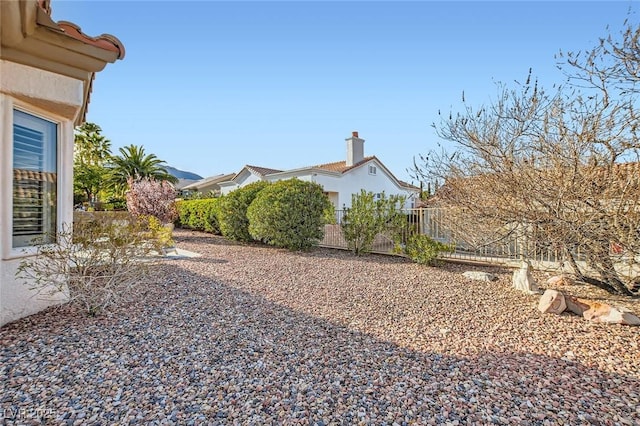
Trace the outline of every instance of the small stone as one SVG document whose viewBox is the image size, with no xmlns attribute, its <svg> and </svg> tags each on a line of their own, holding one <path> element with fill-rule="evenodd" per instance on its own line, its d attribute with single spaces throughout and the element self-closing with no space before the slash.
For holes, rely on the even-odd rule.
<svg viewBox="0 0 640 426">
<path fill-rule="evenodd" d="M 499 278 L 495 275 L 490 273 L 479 271 L 467 271 L 462 274 L 466 277 L 473 280 L 484 281 L 488 282 L 495 281 Z"/>
</svg>

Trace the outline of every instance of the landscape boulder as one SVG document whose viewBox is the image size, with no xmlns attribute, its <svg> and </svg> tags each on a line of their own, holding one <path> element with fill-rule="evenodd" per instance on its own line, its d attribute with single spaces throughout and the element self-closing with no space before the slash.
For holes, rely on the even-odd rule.
<svg viewBox="0 0 640 426">
<path fill-rule="evenodd" d="M 485 281 L 489 282 L 497 280 L 499 278 L 495 275 L 490 273 L 478 271 L 467 271 L 462 274 L 467 278 L 472 279 L 472 280 Z"/>
<path fill-rule="evenodd" d="M 524 261 L 519 269 L 514 271 L 512 280 L 513 286 L 516 290 L 522 291 L 528 294 L 535 294 L 540 293 L 536 282 L 531 273 L 532 269 L 529 262 Z"/>
<path fill-rule="evenodd" d="M 544 292 L 539 302 L 538 309 L 544 313 L 552 313 L 559 314 L 566 310 L 576 314 L 591 322 L 610 324 L 618 324 L 636 326 L 640 326 L 640 318 L 627 308 L 618 306 L 613 306 L 592 300 L 577 298 L 573 296 L 564 294 L 556 290 L 549 289 Z"/>
<path fill-rule="evenodd" d="M 565 301 L 567 306 L 567 310 L 571 311 L 577 315 L 582 316 L 584 312 L 590 309 L 590 305 L 588 300 L 576 298 L 575 296 L 565 295 Z"/>
<path fill-rule="evenodd" d="M 624 307 L 614 307 L 610 305 L 596 302 L 591 302 L 591 308 L 583 312 L 583 317 L 589 321 L 601 323 L 612 324 L 632 325 L 636 326 L 640 325 L 640 319 L 636 316 L 628 309 Z"/>
<path fill-rule="evenodd" d="M 539 302 L 538 309 L 543 313 L 549 313 L 560 314 L 565 311 L 566 307 L 567 307 L 564 295 L 560 292 L 555 290 L 547 289 L 541 297 Z"/>
</svg>

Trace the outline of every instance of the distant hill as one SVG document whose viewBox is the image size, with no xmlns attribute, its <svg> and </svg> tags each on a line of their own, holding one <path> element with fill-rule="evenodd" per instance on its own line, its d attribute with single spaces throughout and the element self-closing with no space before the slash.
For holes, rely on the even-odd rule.
<svg viewBox="0 0 640 426">
<path fill-rule="evenodd" d="M 185 171 L 180 170 L 170 166 L 165 166 L 164 168 L 166 169 L 168 173 L 180 179 L 192 180 L 195 181 L 203 179 L 203 177 L 197 174 L 191 172 Z"/>
</svg>

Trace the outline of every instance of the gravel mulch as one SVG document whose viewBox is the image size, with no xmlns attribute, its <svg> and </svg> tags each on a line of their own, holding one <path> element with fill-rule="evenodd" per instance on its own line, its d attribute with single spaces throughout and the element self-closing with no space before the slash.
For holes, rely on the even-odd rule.
<svg viewBox="0 0 640 426">
<path fill-rule="evenodd" d="M 374 255 L 357 258 L 346 252 L 324 249 L 295 253 L 254 245 L 237 245 L 207 234 L 176 230 L 178 246 L 204 255 L 199 258 L 165 261 L 159 266 L 155 280 L 138 300 L 98 318 L 90 318 L 68 307 L 51 309 L 0 328 L 0 424 L 204 424 L 346 424 L 403 424 L 640 425 L 640 327 L 612 326 L 590 323 L 575 315 L 543 315 L 536 310 L 538 298 L 510 289 L 511 271 L 448 264 L 440 268 L 421 267 L 401 258 Z M 640 314 L 640 302 L 613 298 L 578 285 L 569 292 L 623 304 Z M 501 278 L 493 283 L 470 281 L 461 275 L 468 269 L 496 272 Z"/>
</svg>

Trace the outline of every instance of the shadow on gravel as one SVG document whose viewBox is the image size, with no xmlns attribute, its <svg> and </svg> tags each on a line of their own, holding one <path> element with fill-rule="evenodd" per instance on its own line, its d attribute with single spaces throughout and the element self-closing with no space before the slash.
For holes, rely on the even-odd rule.
<svg viewBox="0 0 640 426">
<path fill-rule="evenodd" d="M 308 259 L 319 258 L 333 259 L 336 258 L 357 262 L 364 262 L 380 264 L 394 264 L 403 263 L 412 264 L 413 262 L 407 258 L 400 256 L 379 254 L 373 253 L 360 256 L 354 255 L 347 250 L 317 247 L 306 251 L 302 251 L 292 252 L 297 255 Z M 185 229 L 176 229 L 174 237 L 178 244 L 183 243 L 204 245 L 223 246 L 253 247 L 271 250 L 284 250 L 260 243 L 242 243 L 228 240 L 221 236 L 202 232 Z M 497 266 L 489 266 L 474 264 L 466 264 L 462 262 L 454 262 L 442 261 L 438 266 L 444 269 L 454 271 L 479 270 L 499 274 L 511 274 L 513 269 Z"/>
<path fill-rule="evenodd" d="M 176 228 L 174 231 L 174 238 L 178 241 L 182 241 L 195 244 L 208 244 L 222 246 L 242 246 L 246 244 L 229 240 L 221 236 L 204 232 L 181 228 Z"/>
<path fill-rule="evenodd" d="M 463 424 L 609 424 L 640 421 L 638 392 L 639 378 L 611 374 L 565 360 L 523 353 L 484 353 L 470 359 L 412 351 L 316 317 L 305 315 L 236 288 L 233 282 L 219 282 L 172 263 L 165 280 L 149 288 L 145 298 L 113 312 L 110 316 L 90 318 L 75 314 L 70 310 L 46 311 L 0 328 L 0 409 L 5 424 L 26 424 L 37 415 L 48 422 L 67 424 L 290 424 L 297 421 L 307 424 L 393 424 L 459 422 Z"/>
</svg>

